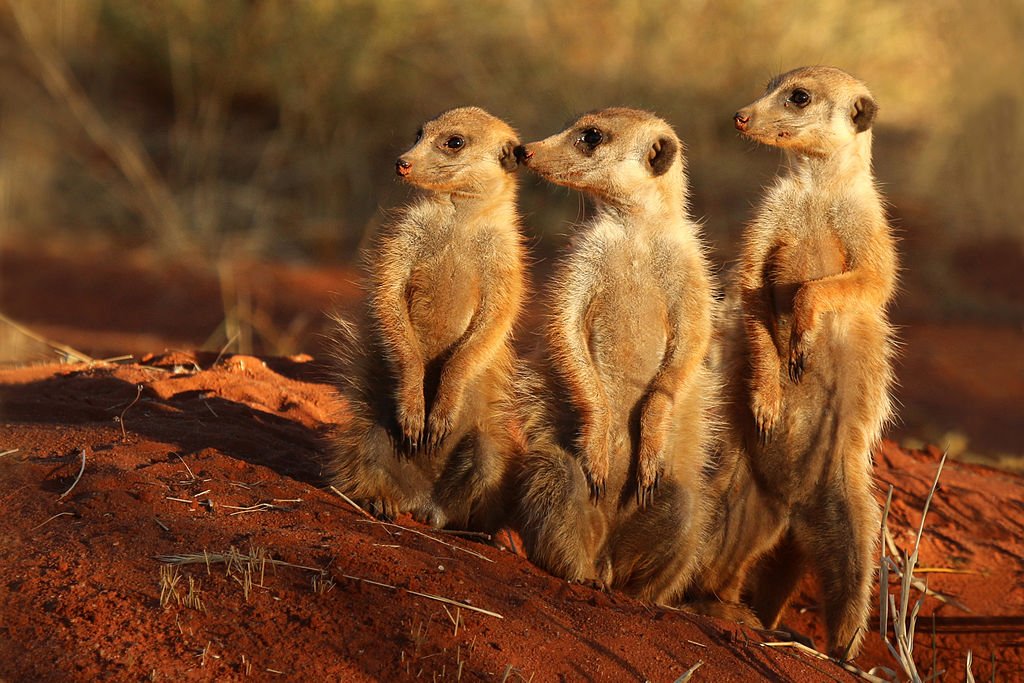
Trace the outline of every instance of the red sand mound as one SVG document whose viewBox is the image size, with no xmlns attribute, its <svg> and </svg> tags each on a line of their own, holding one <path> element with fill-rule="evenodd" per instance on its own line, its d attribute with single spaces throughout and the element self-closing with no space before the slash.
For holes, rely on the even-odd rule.
<svg viewBox="0 0 1024 683">
<path fill-rule="evenodd" d="M 794 650 L 763 647 L 759 635 L 737 626 L 644 605 L 550 577 L 510 550 L 421 528 L 405 518 L 394 528 L 368 520 L 323 486 L 318 465 L 329 424 L 345 415 L 316 364 L 307 358 L 267 359 L 173 354 L 130 365 L 34 366 L 0 373 L 1 452 L 0 459 L 0 680 L 235 680 L 240 678 L 302 680 L 553 680 L 673 680 L 701 661 L 693 680 L 848 680 L 850 674 Z M 930 514 L 921 553 L 921 566 L 966 573 L 927 573 L 930 588 L 956 596 L 971 612 L 926 599 L 914 651 L 923 672 L 946 668 L 948 680 L 962 680 L 967 649 L 974 650 L 976 677 L 987 681 L 993 655 L 999 678 L 1023 677 L 1024 479 L 981 467 L 949 464 Z M 938 459 L 934 451 L 909 453 L 887 443 L 876 459 L 879 488 L 895 487 L 890 524 L 897 544 L 909 548 Z M 821 642 L 822 632 L 812 589 L 797 597 L 786 621 Z M 161 607 L 161 556 L 205 553 L 212 561 L 182 565 Z M 857 665 L 895 667 L 875 633 Z M 278 561 L 220 563 L 230 550 Z"/>
</svg>

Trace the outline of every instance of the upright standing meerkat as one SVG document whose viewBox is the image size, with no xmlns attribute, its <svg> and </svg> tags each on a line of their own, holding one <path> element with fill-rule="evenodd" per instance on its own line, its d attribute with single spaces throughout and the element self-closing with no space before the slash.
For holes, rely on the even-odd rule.
<svg viewBox="0 0 1024 683">
<path fill-rule="evenodd" d="M 891 413 L 893 334 L 886 314 L 897 280 L 895 244 L 871 170 L 871 130 L 877 107 L 865 84 L 836 68 L 811 67 L 792 70 L 771 81 L 764 96 L 734 114 L 735 127 L 748 138 L 784 150 L 787 167 L 767 193 L 745 233 L 734 298 L 741 312 L 726 353 L 727 383 L 734 447 L 720 473 L 721 498 L 706 568 L 697 583 L 705 593 L 735 603 L 744 587 L 751 607 L 764 626 L 774 627 L 807 563 L 817 572 L 823 590 L 829 652 L 842 658 L 857 654 L 867 622 L 880 512 L 871 488 L 872 452 Z"/>
<path fill-rule="evenodd" d="M 571 580 L 594 580 L 655 602 L 668 601 L 682 591 L 691 575 L 705 519 L 701 485 L 710 430 L 708 408 L 716 389 L 707 363 L 713 302 L 711 278 L 695 224 L 689 217 L 683 146 L 669 124 L 650 113 L 617 107 L 583 115 L 565 131 L 518 149 L 516 154 L 533 171 L 551 182 L 587 192 L 597 203 L 596 215 L 573 237 L 571 250 L 547 291 L 548 320 L 540 367 L 523 375 L 518 403 L 527 441 L 519 483 L 519 528 L 529 557 L 550 572 Z"/>
<path fill-rule="evenodd" d="M 517 135 L 509 125 L 477 107 L 452 109 L 423 124 L 412 147 L 395 162 L 398 176 L 424 192 L 383 229 L 368 255 L 369 290 L 363 326 L 339 320 L 339 385 L 352 413 L 334 438 L 332 481 L 346 494 L 369 505 L 376 514 L 390 517 L 404 511 L 434 526 L 493 528 L 502 515 L 500 494 L 509 451 L 500 406 L 506 403 L 514 365 L 510 333 L 521 306 L 524 288 L 524 250 L 518 227 L 515 180 Z"/>
</svg>

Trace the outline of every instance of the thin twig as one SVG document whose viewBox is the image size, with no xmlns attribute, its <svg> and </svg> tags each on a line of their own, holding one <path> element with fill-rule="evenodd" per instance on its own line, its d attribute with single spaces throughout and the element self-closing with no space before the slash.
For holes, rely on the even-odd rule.
<svg viewBox="0 0 1024 683">
<path fill-rule="evenodd" d="M 69 488 L 59 496 L 58 501 L 64 499 L 75 487 L 83 475 L 86 464 L 86 452 L 84 448 L 79 449 L 79 454 L 81 458 L 81 463 L 80 470 Z"/>
<path fill-rule="evenodd" d="M 374 522 L 379 521 L 346 495 L 334 486 L 330 484 L 329 489 L 340 497 L 352 507 L 368 519 Z"/>
<path fill-rule="evenodd" d="M 404 530 L 428 539 L 445 546 L 453 549 L 458 550 L 489 562 L 494 563 L 494 560 L 472 550 L 455 545 L 425 533 L 413 528 L 374 519 L 372 520 L 359 520 L 365 523 L 372 523 L 381 525 L 385 527 L 389 527 Z"/>
<path fill-rule="evenodd" d="M 489 541 L 493 540 L 493 535 L 483 532 L 454 529 L 434 529 L 433 532 L 438 534 L 455 536 L 460 537 L 478 539 Z"/>
<path fill-rule="evenodd" d="M 4 451 L 0 452 L 0 457 L 2 457 L 16 453 L 20 451 L 20 448 L 13 448 L 15 449 L 11 449 Z"/>
<path fill-rule="evenodd" d="M 704 660 L 698 660 L 698 662 L 692 666 L 686 671 L 678 678 L 676 679 L 675 683 L 685 683 L 690 680 L 696 671 L 704 664 Z"/>
<path fill-rule="evenodd" d="M 129 354 L 122 355 L 104 358 L 99 360 L 98 362 L 105 363 L 114 363 L 134 360 L 134 355 Z"/>
<path fill-rule="evenodd" d="M 124 419 L 127 411 L 135 405 L 138 401 L 145 386 L 141 383 L 137 385 L 137 392 L 136 396 L 122 411 L 119 418 L 119 422 L 122 433 L 122 440 L 127 440 L 127 436 Z"/>
<path fill-rule="evenodd" d="M 827 655 L 796 641 L 787 641 L 785 642 L 767 642 L 759 644 L 763 647 L 774 648 L 792 648 L 823 661 L 829 661 L 836 664 L 845 670 L 859 677 L 872 683 L 889 683 L 884 679 L 880 678 L 860 669 L 849 662 L 840 662 L 832 658 Z"/>
<path fill-rule="evenodd" d="M 501 619 L 505 618 L 501 614 L 471 605 L 467 603 L 436 595 L 416 591 L 360 577 L 344 574 L 340 574 L 344 578 L 362 582 L 377 586 L 394 590 L 399 590 L 412 595 L 440 602 Z"/>
<path fill-rule="evenodd" d="M 188 465 L 183 459 L 180 454 L 175 453 L 176 456 L 186 469 L 191 479 L 191 480 L 195 481 L 197 479 Z"/>
<path fill-rule="evenodd" d="M 65 511 L 65 512 L 56 513 L 47 519 L 43 522 L 30 529 L 29 531 L 33 531 L 40 528 L 48 523 L 53 520 L 59 517 L 69 515 L 73 516 L 75 513 Z"/>
</svg>

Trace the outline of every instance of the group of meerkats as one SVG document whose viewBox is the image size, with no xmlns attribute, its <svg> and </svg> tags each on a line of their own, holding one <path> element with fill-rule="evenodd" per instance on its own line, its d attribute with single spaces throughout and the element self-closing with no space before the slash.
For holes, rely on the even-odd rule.
<svg viewBox="0 0 1024 683">
<path fill-rule="evenodd" d="M 690 217 L 683 145 L 669 124 L 649 112 L 617 107 L 585 114 L 560 133 L 523 146 L 511 126 L 476 107 L 452 109 L 425 123 L 396 165 L 398 176 L 424 192 L 384 227 L 367 256 L 368 295 L 362 318 L 337 321 L 338 386 L 350 409 L 332 445 L 333 484 L 381 517 L 405 513 L 437 527 L 492 531 L 504 526 L 517 529 L 529 559 L 556 576 L 622 590 L 642 599 L 772 629 L 807 566 L 820 578 L 830 654 L 845 659 L 857 654 L 866 626 L 881 510 L 871 490 L 872 451 L 890 414 L 892 334 L 886 311 L 896 283 L 895 245 L 871 171 L 871 144 L 876 105 L 865 84 L 837 68 L 807 67 L 774 78 L 763 96 L 734 114 L 734 125 L 746 138 L 784 150 L 787 166 L 765 194 L 743 237 L 741 260 L 719 297 L 697 223 Z M 511 335 L 526 296 L 526 256 L 516 204 L 516 170 L 521 164 L 550 182 L 588 193 L 598 208 L 576 232 L 541 297 L 547 309 L 546 328 L 534 354 L 518 358 Z"/>
</svg>

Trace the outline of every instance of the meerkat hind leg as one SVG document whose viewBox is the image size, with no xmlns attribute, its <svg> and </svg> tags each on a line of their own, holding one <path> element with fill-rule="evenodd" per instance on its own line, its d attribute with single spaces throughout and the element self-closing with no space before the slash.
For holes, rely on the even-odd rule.
<svg viewBox="0 0 1024 683">
<path fill-rule="evenodd" d="M 845 660 L 858 654 L 864 634 L 870 608 L 870 596 L 874 565 L 875 536 L 880 518 L 878 507 L 869 491 L 864 491 L 860 500 L 855 496 L 847 497 L 837 488 L 827 493 L 818 508 L 801 519 L 794 521 L 800 537 L 805 540 L 805 549 L 820 578 L 824 597 L 825 618 L 828 631 L 828 654 Z"/>
<path fill-rule="evenodd" d="M 806 568 L 804 555 L 791 529 L 780 540 L 774 549 L 759 560 L 751 570 L 746 580 L 749 596 L 748 602 L 766 629 L 773 629 L 778 625 L 782 611 L 788 603 L 797 584 L 803 575 Z"/>
</svg>

